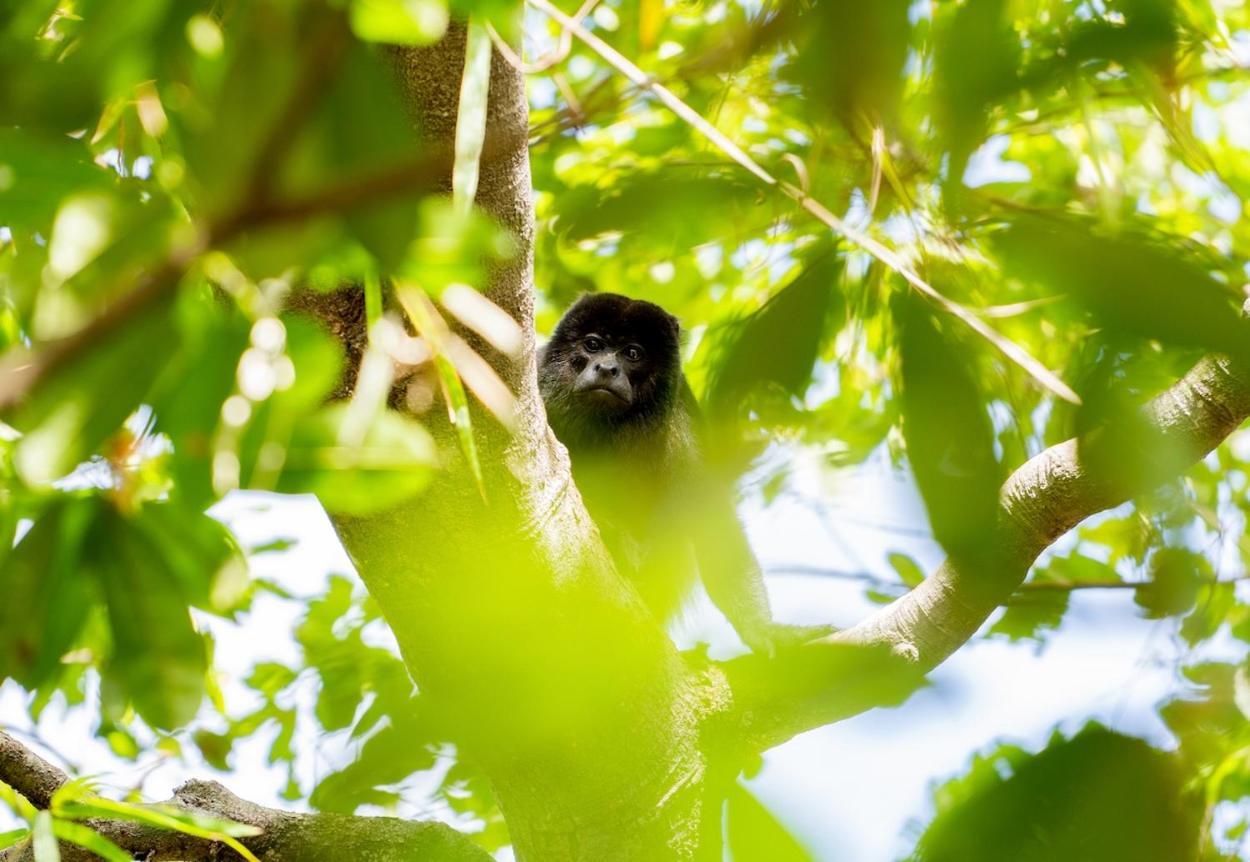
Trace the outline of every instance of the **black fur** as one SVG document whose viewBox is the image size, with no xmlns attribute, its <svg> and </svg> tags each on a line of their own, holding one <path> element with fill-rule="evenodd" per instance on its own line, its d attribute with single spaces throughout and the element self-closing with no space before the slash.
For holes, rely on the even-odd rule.
<svg viewBox="0 0 1250 862">
<path fill-rule="evenodd" d="M 572 306 L 561 320 L 540 359 L 539 385 L 553 430 L 571 451 L 618 443 L 621 437 L 637 437 L 660 432 L 681 398 L 685 386 L 680 365 L 680 328 L 677 319 L 657 305 L 615 294 L 588 294 Z M 632 400 L 624 405 L 578 390 L 576 382 L 595 355 L 586 350 L 586 339 L 593 336 L 603 340 L 606 347 L 618 352 L 634 344 L 644 351 L 641 362 L 624 362 L 622 370 L 629 379 Z"/>
<path fill-rule="evenodd" d="M 697 407 L 680 367 L 680 326 L 673 316 L 655 304 L 614 294 L 589 294 L 567 311 L 540 357 L 539 384 L 552 430 L 569 451 L 575 481 L 619 570 L 631 580 L 659 620 L 667 620 L 680 608 L 700 574 L 711 598 L 753 649 L 771 652 L 778 643 L 802 641 L 828 633 L 826 629 L 773 624 L 761 573 L 734 512 L 732 483 L 713 476 L 702 462 L 695 427 Z"/>
</svg>

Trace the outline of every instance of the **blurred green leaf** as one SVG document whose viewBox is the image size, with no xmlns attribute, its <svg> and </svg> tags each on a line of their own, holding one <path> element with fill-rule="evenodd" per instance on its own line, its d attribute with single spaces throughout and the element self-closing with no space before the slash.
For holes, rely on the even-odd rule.
<svg viewBox="0 0 1250 862">
<path fill-rule="evenodd" d="M 153 331 L 169 332 L 167 309 L 162 307 L 132 317 L 124 325 L 55 370 L 18 409 L 9 421 L 25 434 L 17 446 L 15 461 L 18 471 L 29 484 L 45 484 L 62 477 L 94 453 L 141 403 L 161 370 L 163 363 L 177 348 L 173 333 L 152 343 L 145 335 Z"/>
<path fill-rule="evenodd" d="M 992 549 L 998 511 L 998 494 L 1002 475 L 994 450 L 994 435 L 982 398 L 966 361 L 959 356 L 955 344 L 939 330 L 929 311 L 908 295 L 895 304 L 899 335 L 902 392 L 903 432 L 916 481 L 927 508 L 934 535 L 950 555 L 963 560 L 978 560 Z"/>
<path fill-rule="evenodd" d="M 1183 776 L 1175 759 L 1139 740 L 1092 726 L 1069 740 L 1056 739 L 1043 752 L 1031 757 L 1011 756 L 1009 761 L 981 761 L 954 794 L 938 794 L 939 812 L 921 839 L 913 860 L 917 862 L 1001 862 L 1052 862 L 1056 860 L 1134 860 L 1138 862 L 1172 862 L 1195 858 L 1199 820 L 1192 798 L 1184 793 Z"/>
<path fill-rule="evenodd" d="M 1148 618 L 1156 619 L 1185 613 L 1195 605 L 1201 582 L 1214 580 L 1215 574 L 1209 562 L 1202 556 L 1180 548 L 1161 548 L 1152 555 L 1150 562 L 1150 580 L 1135 592 L 1135 601 L 1144 611 Z"/>
<path fill-rule="evenodd" d="M 55 834 L 54 822 L 51 815 L 46 811 L 40 811 L 35 816 L 32 828 L 32 846 L 35 862 L 60 862 L 61 857 Z"/>
<path fill-rule="evenodd" d="M 143 719 L 158 728 L 180 728 L 193 718 L 202 701 L 207 660 L 204 642 L 191 623 L 185 592 L 177 570 L 179 563 L 170 559 L 167 546 L 155 541 L 147 531 L 111 508 L 103 506 L 91 537 L 88 563 L 100 582 L 107 606 L 114 650 L 105 672 L 123 691 Z"/>
<path fill-rule="evenodd" d="M 73 646 L 95 597 L 90 583 L 80 566 L 88 534 L 100 513 L 93 500 L 63 497 L 51 504 L 35 521 L 12 552 L 0 564 L 0 592 L 5 598 L 0 604 L 0 678 L 11 677 L 28 688 L 34 688 L 50 678 L 63 655 Z"/>
<path fill-rule="evenodd" d="M 21 828 L 2 832 L 0 832 L 0 849 L 6 849 L 31 836 L 31 831 L 26 828 Z"/>
<path fill-rule="evenodd" d="M 774 860 L 778 862 L 804 862 L 815 859 L 800 843 L 755 796 L 740 784 L 735 784 L 730 790 L 726 819 L 727 847 L 734 860 Z"/>
<path fill-rule="evenodd" d="M 909 588 L 913 588 L 919 585 L 925 578 L 925 573 L 914 559 L 902 553 L 893 552 L 887 555 L 887 560 L 898 575 L 903 584 Z"/>
<path fill-rule="evenodd" d="M 277 490 L 287 493 L 315 493 L 330 512 L 361 515 L 390 508 L 420 492 L 428 482 L 437 460 L 434 444 L 428 432 L 417 421 L 389 412 L 379 413 L 360 440 L 345 440 L 344 431 L 349 425 L 348 406 L 336 404 L 299 423 L 292 436 Z"/>
<path fill-rule="evenodd" d="M 1220 284 L 1191 256 L 1162 237 L 1125 231 L 1108 231 L 1091 222 L 1062 218 L 1018 217 L 995 239 L 1009 270 L 1020 277 L 1045 283 L 1057 292 L 1068 293 L 1085 305 L 1104 328 L 1128 336 L 1154 338 L 1168 344 L 1244 355 L 1247 329 L 1233 303 L 1233 294 Z"/>
<path fill-rule="evenodd" d="M 133 856 L 93 829 L 77 823 L 63 820 L 54 820 L 53 831 L 57 838 L 79 846 L 87 850 L 108 862 L 133 862 Z"/>
<path fill-rule="evenodd" d="M 796 62 L 796 74 L 817 103 L 829 110 L 843 123 L 856 130 L 862 117 L 875 125 L 893 120 L 903 85 L 902 77 L 910 33 L 907 0 L 877 0 L 868 4 L 857 0 L 831 0 L 807 7 L 794 21 L 795 34 L 803 38 Z"/>
<path fill-rule="evenodd" d="M 1040 640 L 1045 632 L 1058 630 L 1069 607 L 1070 593 L 1059 590 L 1031 590 L 1019 592 L 1011 596 L 1003 613 L 990 628 L 988 634 L 1005 636 L 1009 641 Z"/>
<path fill-rule="evenodd" d="M 73 194 L 110 188 L 115 183 L 116 177 L 92 162 L 91 153 L 83 141 L 59 135 L 47 135 L 23 128 L 0 128 L 0 221 L 10 228 L 37 230 L 49 235 L 52 221 L 63 199 Z"/>
<path fill-rule="evenodd" d="M 421 742 L 428 738 L 428 730 L 415 721 L 401 719 L 397 723 L 383 727 L 364 742 L 356 759 L 344 768 L 328 775 L 317 784 L 310 797 L 310 803 L 319 810 L 350 813 L 363 804 L 390 805 L 398 798 L 397 794 L 377 789 L 381 786 L 398 784 L 414 773 L 430 769 L 435 763 L 434 752 Z"/>
<path fill-rule="evenodd" d="M 353 32 L 363 41 L 405 45 L 425 45 L 438 41 L 448 26 L 448 13 L 446 4 L 438 0 L 351 0 L 350 17 Z"/>
<path fill-rule="evenodd" d="M 1016 88 L 1020 48 L 1008 11 L 1008 0 L 969 0 L 958 8 L 938 36 L 935 48 L 935 76 L 939 114 L 947 147 L 952 156 L 947 176 L 951 182 L 960 183 L 968 157 L 982 142 L 990 119 L 989 112 L 995 104 Z"/>
<path fill-rule="evenodd" d="M 822 345 L 843 322 L 844 308 L 838 282 L 842 264 L 829 247 L 825 246 L 807 256 L 807 263 L 799 273 L 756 311 L 725 327 L 716 337 L 705 399 L 712 423 L 723 423 L 735 416 L 742 401 L 753 392 L 769 386 L 792 397 L 800 397 L 809 382 Z"/>
<path fill-rule="evenodd" d="M 1182 638 L 1192 646 L 1210 638 L 1224 625 L 1236 600 L 1233 583 L 1207 581 L 1199 586 L 1194 608 L 1183 620 L 1180 632 Z"/>
</svg>

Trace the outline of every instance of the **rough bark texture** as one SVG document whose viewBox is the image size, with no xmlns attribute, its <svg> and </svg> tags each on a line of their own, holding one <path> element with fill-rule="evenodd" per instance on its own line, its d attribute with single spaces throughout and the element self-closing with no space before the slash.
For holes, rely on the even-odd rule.
<svg viewBox="0 0 1250 862">
<path fill-rule="evenodd" d="M 166 804 L 259 828 L 262 834 L 240 840 L 258 859 L 285 862 L 319 862 L 335 858 L 375 862 L 419 862 L 426 859 L 441 862 L 487 862 L 491 857 L 465 837 L 444 824 L 326 814 L 297 814 L 269 809 L 240 799 L 214 781 L 191 781 L 180 786 Z M 150 862 L 175 862 L 181 860 L 224 862 L 241 858 L 223 844 L 184 834 L 119 820 L 91 820 L 86 824 L 137 858 Z M 69 778 L 61 770 L 34 754 L 12 737 L 0 731 L 0 777 L 40 809 L 48 808 L 53 792 Z M 33 851 L 27 842 L 0 852 L 0 862 L 33 862 Z M 62 862 L 88 862 L 100 858 L 76 845 L 61 843 Z"/>
</svg>

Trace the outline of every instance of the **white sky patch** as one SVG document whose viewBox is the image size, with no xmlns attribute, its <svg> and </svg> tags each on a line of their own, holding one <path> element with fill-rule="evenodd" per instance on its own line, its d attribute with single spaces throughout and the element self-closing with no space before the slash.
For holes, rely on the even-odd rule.
<svg viewBox="0 0 1250 862">
<path fill-rule="evenodd" d="M 963 180 L 964 184 L 973 188 L 989 184 L 998 183 L 1028 182 L 1031 178 L 1031 173 L 1025 164 L 1013 161 L 1006 161 L 1003 157 L 1010 143 L 1010 138 L 1006 135 L 997 135 L 990 138 L 972 154 L 965 170 Z"/>
</svg>

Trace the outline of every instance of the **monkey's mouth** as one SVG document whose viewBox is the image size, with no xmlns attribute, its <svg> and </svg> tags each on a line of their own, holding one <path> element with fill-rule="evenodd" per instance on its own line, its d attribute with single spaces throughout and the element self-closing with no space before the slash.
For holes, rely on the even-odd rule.
<svg viewBox="0 0 1250 862">
<path fill-rule="evenodd" d="M 592 385 L 580 390 L 582 395 L 597 403 L 607 406 L 628 406 L 629 398 L 618 390 L 606 385 Z"/>
</svg>

